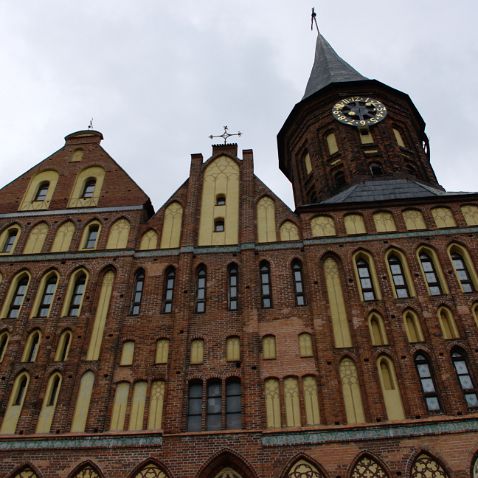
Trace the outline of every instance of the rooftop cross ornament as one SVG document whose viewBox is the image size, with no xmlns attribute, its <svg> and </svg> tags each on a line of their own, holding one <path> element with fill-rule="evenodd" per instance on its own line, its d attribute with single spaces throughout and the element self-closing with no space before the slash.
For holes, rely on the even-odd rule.
<svg viewBox="0 0 478 478">
<path fill-rule="evenodd" d="M 88 128 L 89 129 L 93 129 L 93 117 L 92 117 L 89 123 Z"/>
<path fill-rule="evenodd" d="M 227 144 L 227 139 L 232 136 L 234 136 L 236 135 L 240 137 L 242 134 L 240 131 L 236 133 L 228 133 L 228 126 L 224 126 L 224 130 L 223 134 L 219 135 L 210 135 L 209 137 L 210 139 L 217 138 L 223 138 L 224 140 L 224 144 Z"/>
<path fill-rule="evenodd" d="M 319 29 L 316 17 L 317 15 L 314 8 L 312 8 L 311 19 L 311 31 L 313 30 L 314 24 L 315 24 L 317 31 L 320 34 Z"/>
</svg>

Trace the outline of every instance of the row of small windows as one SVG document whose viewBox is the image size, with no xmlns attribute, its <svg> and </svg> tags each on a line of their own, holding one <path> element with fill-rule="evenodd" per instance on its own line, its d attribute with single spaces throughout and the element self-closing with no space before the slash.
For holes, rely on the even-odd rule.
<svg viewBox="0 0 478 478">
<path fill-rule="evenodd" d="M 121 249 L 127 247 L 130 229 L 130 223 L 125 219 L 119 219 L 111 225 L 106 245 L 106 249 Z M 44 244 L 48 235 L 49 227 L 46 223 L 40 223 L 33 227 L 25 244 L 23 251 L 24 254 L 37 254 L 43 252 Z M 65 252 L 69 250 L 76 228 L 72 221 L 68 221 L 60 226 L 57 231 L 49 252 Z M 101 229 L 101 224 L 97 221 L 91 221 L 83 230 L 79 248 L 81 250 L 91 250 L 97 248 Z M 21 232 L 19 225 L 14 225 L 5 229 L 0 235 L 0 254 L 13 254 Z"/>
<path fill-rule="evenodd" d="M 448 478 L 449 476 L 440 462 L 427 452 L 419 451 L 413 460 L 410 460 L 410 478 Z M 389 474 L 379 460 L 367 452 L 359 455 L 354 461 L 350 471 L 349 478 L 388 478 Z M 301 456 L 282 474 L 276 474 L 287 478 L 325 478 L 327 475 L 318 464 Z M 139 470 L 128 476 L 132 478 L 166 478 L 170 476 L 163 468 L 155 463 L 151 462 L 140 466 Z M 99 478 L 103 476 L 97 467 L 89 463 L 75 469 L 69 478 Z M 233 468 L 228 466 L 220 468 L 218 474 L 208 475 L 212 478 L 246 478 L 253 475 L 249 471 L 245 475 L 236 470 L 237 465 Z M 10 478 L 40 478 L 39 474 L 27 465 L 15 472 Z M 472 478 L 478 478 L 478 457 L 473 459 Z M 217 461 L 222 463 L 226 461 L 223 456 L 218 456 Z"/>
<path fill-rule="evenodd" d="M 14 319 L 19 317 L 30 282 L 31 278 L 29 272 L 24 271 L 19 273 L 13 278 L 8 291 L 2 308 L 0 317 Z M 79 269 L 71 275 L 68 285 L 66 295 L 61 312 L 61 316 L 77 317 L 80 313 L 85 292 L 88 276 L 87 272 L 83 269 Z M 36 297 L 33 304 L 31 317 L 47 318 L 50 314 L 59 280 L 58 272 L 52 271 L 44 275 L 41 280 Z"/>
<path fill-rule="evenodd" d="M 320 415 L 317 382 L 314 376 L 303 377 L 267 378 L 264 383 L 264 392 L 266 411 L 266 422 L 268 428 L 297 427 L 320 424 Z M 342 390 L 342 397 L 347 423 L 350 424 L 366 422 L 359 377 L 356 365 L 351 358 L 343 358 L 339 365 L 339 374 Z M 400 389 L 393 362 L 388 356 L 380 355 L 376 363 L 378 380 L 382 392 L 382 396 L 388 420 L 401 420 L 405 418 Z M 430 413 L 442 413 L 442 407 L 436 382 L 430 361 L 425 353 L 417 352 L 414 358 L 415 369 L 426 409 Z M 462 391 L 465 402 L 469 409 L 478 409 L 478 400 L 476 383 L 471 374 L 466 355 L 461 349 L 455 348 L 451 354 L 451 360 L 459 387 Z"/>
<path fill-rule="evenodd" d="M 317 216 L 312 219 L 310 224 L 313 237 L 324 237 L 337 235 L 335 220 L 330 216 Z M 395 219 L 392 212 L 382 211 L 373 213 L 373 220 L 376 232 L 392 232 L 397 231 Z M 350 235 L 357 234 L 365 234 L 367 231 L 363 215 L 357 213 L 345 214 L 343 219 L 346 234 Z M 437 228 L 444 228 L 457 227 L 452 210 L 446 207 L 437 207 L 430 210 Z M 421 211 L 414 209 L 408 209 L 401 212 L 407 230 L 413 230 L 428 229 L 423 215 Z M 461 211 L 464 219 L 467 226 L 474 226 L 478 225 L 478 206 L 472 205 L 461 206 Z"/>
</svg>

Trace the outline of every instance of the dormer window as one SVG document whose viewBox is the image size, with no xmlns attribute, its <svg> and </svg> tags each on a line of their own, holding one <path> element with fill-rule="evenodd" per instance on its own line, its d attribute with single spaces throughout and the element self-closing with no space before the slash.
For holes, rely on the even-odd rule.
<svg viewBox="0 0 478 478">
<path fill-rule="evenodd" d="M 225 228 L 224 223 L 224 219 L 220 218 L 218 219 L 216 219 L 214 223 L 214 232 L 224 232 Z"/>
<path fill-rule="evenodd" d="M 42 181 L 39 186 L 35 196 L 34 201 L 45 201 L 47 197 L 49 186 L 49 181 Z"/>
<path fill-rule="evenodd" d="M 220 194 L 222 195 L 217 195 L 216 200 L 216 206 L 224 206 L 226 203 L 226 199 L 225 195 Z"/>
<path fill-rule="evenodd" d="M 92 198 L 94 194 L 96 185 L 96 179 L 94 178 L 88 178 L 85 184 L 81 197 L 84 199 L 88 198 Z"/>
</svg>

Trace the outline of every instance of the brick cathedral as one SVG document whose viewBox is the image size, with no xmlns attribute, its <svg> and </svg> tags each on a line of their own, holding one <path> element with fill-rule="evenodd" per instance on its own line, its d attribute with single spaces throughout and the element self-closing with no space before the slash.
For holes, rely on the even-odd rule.
<svg viewBox="0 0 478 478">
<path fill-rule="evenodd" d="M 424 122 L 408 95 L 356 71 L 319 34 L 314 63 L 304 97 L 294 107 L 278 135 L 279 167 L 293 185 L 296 210 L 289 209 L 254 173 L 252 149 L 239 152 L 236 144 L 213 145 L 211 157 L 192 154 L 189 177 L 156 213 L 147 196 L 101 146 L 102 134 L 94 129 L 69 134 L 63 147 L 0 190 L 0 477 L 12 478 L 415 478 L 478 477 L 478 272 L 478 193 L 447 193 L 439 184 L 432 168 Z"/>
</svg>

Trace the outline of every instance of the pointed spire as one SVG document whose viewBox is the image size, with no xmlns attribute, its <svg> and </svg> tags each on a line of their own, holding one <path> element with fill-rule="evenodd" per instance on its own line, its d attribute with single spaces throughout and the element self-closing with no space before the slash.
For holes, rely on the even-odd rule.
<svg viewBox="0 0 478 478">
<path fill-rule="evenodd" d="M 362 75 L 341 58 L 334 50 L 324 37 L 319 33 L 317 39 L 314 64 L 310 76 L 303 99 L 307 98 L 331 83 L 354 81 L 367 80 L 367 78 Z"/>
</svg>

